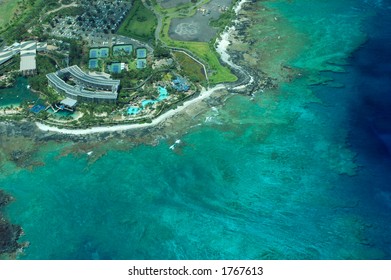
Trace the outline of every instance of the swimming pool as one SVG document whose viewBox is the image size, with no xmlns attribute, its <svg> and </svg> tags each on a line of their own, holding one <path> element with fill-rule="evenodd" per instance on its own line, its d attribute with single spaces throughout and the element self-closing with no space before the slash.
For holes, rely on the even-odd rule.
<svg viewBox="0 0 391 280">
<path fill-rule="evenodd" d="M 128 114 L 131 115 L 135 115 L 139 113 L 142 109 L 138 107 L 129 107 L 127 111 Z"/>
<path fill-rule="evenodd" d="M 153 100 L 146 100 L 142 101 L 142 106 L 143 108 L 148 105 L 150 104 L 154 104 L 158 102 L 159 101 Z"/>
<path fill-rule="evenodd" d="M 70 112 L 65 110 L 60 110 L 56 112 L 52 111 L 54 110 L 50 108 L 47 111 L 48 113 L 52 115 L 52 117 L 57 118 L 55 119 L 60 119 L 65 117 L 69 117 L 69 116 L 73 118 L 75 117 L 75 113 L 74 112 Z"/>
<path fill-rule="evenodd" d="M 159 86 L 158 88 L 159 94 L 158 100 L 161 101 L 165 99 L 167 99 L 168 95 L 169 95 L 167 89 L 163 87 Z"/>
</svg>

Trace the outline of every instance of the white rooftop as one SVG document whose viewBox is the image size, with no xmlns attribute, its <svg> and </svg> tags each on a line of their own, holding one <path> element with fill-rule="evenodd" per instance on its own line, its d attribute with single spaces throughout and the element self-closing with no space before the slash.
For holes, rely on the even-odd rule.
<svg viewBox="0 0 391 280">
<path fill-rule="evenodd" d="M 73 107 L 77 104 L 77 101 L 71 98 L 65 98 L 65 99 L 61 101 L 61 104 L 65 105 L 72 108 Z"/>
<path fill-rule="evenodd" d="M 20 67 L 20 71 L 33 70 L 37 69 L 36 68 L 36 58 L 35 54 L 31 54 L 33 55 L 27 55 L 21 56 Z"/>
</svg>

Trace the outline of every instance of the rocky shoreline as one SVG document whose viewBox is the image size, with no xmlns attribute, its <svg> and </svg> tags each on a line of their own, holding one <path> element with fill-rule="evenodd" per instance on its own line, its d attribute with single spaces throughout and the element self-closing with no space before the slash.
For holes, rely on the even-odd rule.
<svg viewBox="0 0 391 280">
<path fill-rule="evenodd" d="M 4 192 L 5 191 L 0 190 L 0 259 L 11 259 L 15 258 L 16 253 L 20 252 L 20 251 L 29 244 L 25 243 L 18 243 L 19 238 L 23 235 L 23 231 L 21 227 L 17 225 L 12 224 L 3 216 L 2 209 L 11 202 L 12 202 L 13 198 Z"/>
<path fill-rule="evenodd" d="M 269 77 L 264 73 L 246 63 L 244 57 L 248 54 L 235 50 L 232 46 L 239 44 L 254 44 L 247 34 L 252 22 L 248 15 L 248 11 L 252 11 L 257 3 L 254 1 L 246 1 L 244 0 L 236 10 L 239 20 L 234 20 L 233 26 L 229 27 L 228 38 L 228 45 L 225 50 L 229 57 L 231 63 L 229 64 L 221 58 L 221 62 L 231 68 L 234 74 L 238 76 L 238 81 L 234 83 L 224 84 L 228 92 L 250 95 L 268 88 L 273 88 L 278 86 L 275 80 Z M 77 135 L 63 134 L 39 130 L 34 123 L 28 120 L 16 121 L 8 120 L 0 123 L 0 138 L 8 137 L 6 138 L 20 137 L 28 139 L 38 144 L 51 141 L 60 142 L 65 142 L 69 141 L 77 143 L 102 142 L 114 138 L 129 138 L 138 139 L 142 138 L 144 141 L 148 138 L 147 142 L 153 142 L 158 137 L 156 132 L 161 131 L 167 125 L 164 123 L 171 123 L 176 121 L 169 120 L 164 122 L 153 127 L 147 127 L 139 129 L 133 129 L 128 131 L 104 132 L 82 135 Z M 23 150 L 14 150 L 9 152 L 8 159 L 17 162 L 23 162 L 28 157 Z M 221 104 L 221 100 L 226 99 L 221 96 L 207 98 L 213 103 Z M 145 137 L 150 134 L 152 137 Z M 205 103 L 206 100 L 201 102 Z"/>
<path fill-rule="evenodd" d="M 239 52 L 229 47 L 234 44 L 252 44 L 253 42 L 247 39 L 246 31 L 251 25 L 251 20 L 247 15 L 246 11 L 252 10 L 256 4 L 256 1 L 241 0 L 236 7 L 235 10 L 240 20 L 233 20 L 233 26 L 229 27 L 228 38 L 229 44 L 225 51 L 229 56 L 231 63 L 228 63 L 221 58 L 220 59 L 221 62 L 231 68 L 232 71 L 238 78 L 237 82 L 224 84 L 228 92 L 252 95 L 256 92 L 261 91 L 268 88 L 272 88 L 277 86 L 274 80 L 258 70 L 243 62 L 243 57 L 247 54 L 244 52 Z M 94 135 L 85 135 L 81 136 L 75 135 L 69 135 L 47 132 L 37 129 L 36 125 L 28 120 L 16 121 L 9 120 L 0 122 L 0 132 L 4 135 L 11 137 L 18 136 L 32 138 L 32 140 L 41 142 L 50 141 L 67 141 L 84 142 L 93 140 L 100 141 L 114 136 L 133 134 L 135 132 L 106 132 L 94 133 Z M 155 128 L 146 127 L 138 129 L 145 131 L 155 130 Z"/>
<path fill-rule="evenodd" d="M 253 0 L 243 0 L 241 4 L 240 1 L 236 10 L 237 19 L 233 21 L 233 25 L 227 28 L 225 40 L 229 42 L 227 47 L 225 48 L 225 52 L 228 57 L 229 62 L 225 61 L 224 59 L 220 58 L 221 63 L 227 65 L 238 78 L 238 81 L 226 84 L 228 90 L 237 93 L 252 95 L 257 92 L 272 88 L 276 88 L 278 85 L 274 79 L 270 77 L 265 73 L 246 63 L 245 56 L 249 56 L 248 52 L 235 50 L 232 46 L 237 45 L 246 45 L 253 46 L 256 40 L 249 39 L 248 32 L 253 22 L 249 16 L 249 12 L 254 10 L 254 5 L 257 5 L 257 1 Z"/>
</svg>

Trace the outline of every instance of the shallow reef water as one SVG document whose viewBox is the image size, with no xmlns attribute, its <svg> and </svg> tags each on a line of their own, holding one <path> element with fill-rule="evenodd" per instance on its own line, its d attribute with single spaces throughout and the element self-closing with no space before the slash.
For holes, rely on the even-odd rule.
<svg viewBox="0 0 391 280">
<path fill-rule="evenodd" d="M 21 225 L 25 233 L 22 241 L 31 242 L 19 259 L 391 259 L 390 229 L 391 173 L 389 108 L 390 100 L 390 31 L 380 27 L 390 25 L 389 13 L 391 5 L 388 1 L 337 0 L 285 1 L 260 1 L 251 15 L 256 23 L 249 32 L 255 41 L 250 51 L 259 61 L 259 70 L 275 78 L 279 84 L 278 88 L 257 93 L 253 100 L 236 94 L 223 105 L 217 105 L 192 118 L 191 127 L 186 133 L 174 135 L 182 140 L 172 151 L 170 140 L 160 140 L 157 146 L 138 144 L 128 149 L 119 149 L 109 141 L 101 144 L 107 151 L 91 163 L 89 155 L 63 152 L 74 144 L 48 144 L 35 153 L 34 159 L 44 163 L 31 169 L 18 169 L 8 162 L 1 166 L 8 171 L 0 173 L 0 187 L 16 198 L 5 210 L 12 223 Z"/>
</svg>

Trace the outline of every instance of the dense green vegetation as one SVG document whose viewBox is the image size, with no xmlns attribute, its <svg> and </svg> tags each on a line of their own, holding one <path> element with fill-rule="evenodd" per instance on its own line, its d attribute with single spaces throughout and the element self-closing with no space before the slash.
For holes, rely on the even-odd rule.
<svg viewBox="0 0 391 280">
<path fill-rule="evenodd" d="M 62 40 L 70 44 L 69 57 L 69 65 L 78 65 L 82 67 L 87 65 L 88 63 L 89 51 L 86 45 L 83 41 L 79 41 L 74 39 L 64 39 Z"/>
<path fill-rule="evenodd" d="M 231 8 L 220 16 L 217 20 L 213 20 L 209 22 L 210 26 L 217 27 L 221 31 L 227 26 L 231 24 L 232 20 L 235 16 L 235 12 Z"/>
<path fill-rule="evenodd" d="M 35 37 L 39 39 L 47 39 L 42 37 L 44 33 L 42 29 L 40 16 L 47 11 L 52 10 L 61 6 L 58 0 L 4 0 L 7 2 L 0 4 L 0 36 L 8 43 L 12 43 L 15 41 L 19 41 Z M 77 15 L 83 12 L 82 8 L 78 7 L 69 7 L 48 15 L 45 20 L 46 23 L 56 15 L 66 16 L 69 15 Z M 32 33 L 27 31 L 32 28 Z M 8 2 L 14 5 L 7 4 Z"/>
<path fill-rule="evenodd" d="M 157 24 L 157 20 L 153 12 L 152 12 L 144 6 L 141 0 L 133 0 L 133 7 L 124 21 L 121 25 L 117 33 L 121 35 L 132 37 L 139 39 L 143 41 L 150 41 L 154 39 L 154 34 Z"/>
<path fill-rule="evenodd" d="M 7 43 L 12 43 L 15 41 L 20 41 L 25 39 L 30 36 L 27 30 L 32 27 L 36 24 L 39 18 L 37 15 L 43 10 L 47 3 L 54 0 L 23 0 L 19 2 L 18 1 L 18 5 L 12 18 L 9 22 L 4 25 L 0 32 L 1 32 L 0 36 L 4 38 Z"/>
<path fill-rule="evenodd" d="M 199 63 L 195 61 L 187 55 L 181 52 L 174 52 L 174 56 L 176 60 L 180 66 L 183 73 L 193 82 L 201 82 L 205 81 L 205 77 L 203 67 Z"/>
<path fill-rule="evenodd" d="M 121 87 L 124 88 L 133 88 L 137 86 L 140 82 L 140 81 L 145 79 L 149 77 L 153 72 L 152 68 L 149 66 L 147 67 L 141 71 L 137 69 L 131 69 L 128 71 L 124 71 L 120 73 L 112 73 L 112 75 L 111 75 L 113 79 L 120 79 L 121 81 Z"/>
<path fill-rule="evenodd" d="M 5 26 L 11 19 L 16 11 L 17 5 L 18 0 L 4 0 L 0 1 L 0 27 Z"/>
<path fill-rule="evenodd" d="M 47 100 L 51 103 L 57 100 L 58 96 L 51 91 L 48 87 L 48 82 L 46 76 L 46 74 L 56 71 L 56 67 L 55 66 L 56 64 L 54 60 L 47 56 L 43 55 L 37 55 L 36 60 L 37 60 L 38 70 L 38 74 L 29 78 L 28 80 L 29 84 L 33 90 L 39 91 L 45 95 Z"/>
</svg>

